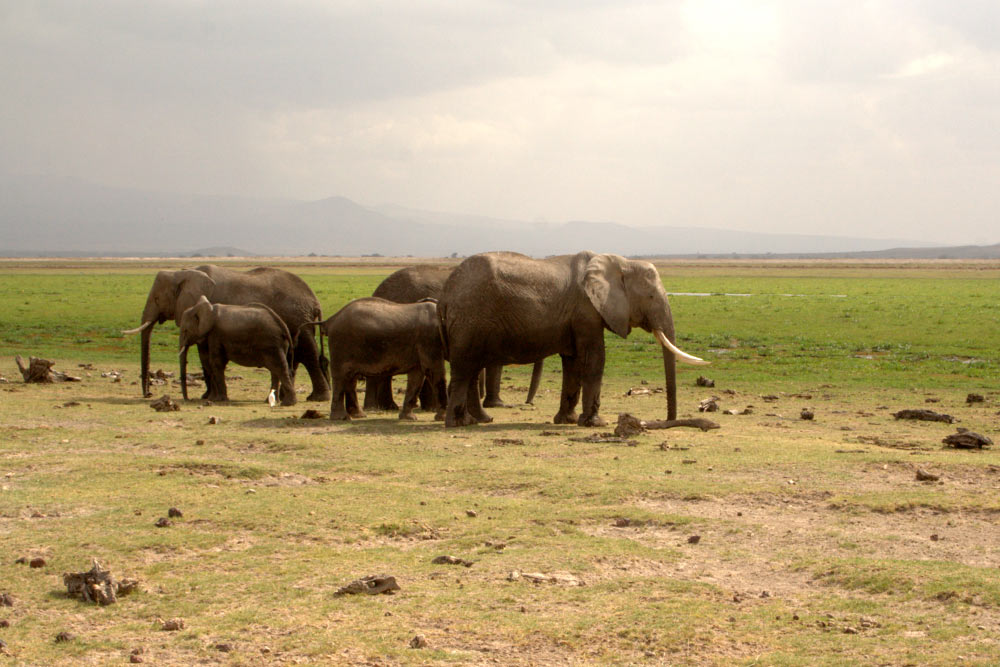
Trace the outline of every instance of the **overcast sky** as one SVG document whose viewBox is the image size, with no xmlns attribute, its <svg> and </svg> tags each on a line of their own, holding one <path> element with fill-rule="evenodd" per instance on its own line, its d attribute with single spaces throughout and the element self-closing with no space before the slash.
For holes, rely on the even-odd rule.
<svg viewBox="0 0 1000 667">
<path fill-rule="evenodd" d="M 359 202 L 530 220 L 580 220 L 901 238 L 953 244 L 1000 242 L 1000 2 L 990 0 L 807 1 L 458 0 L 205 2 L 190 0 L 23 1 L 0 4 L 0 172 L 54 174 L 110 185 L 182 192 L 318 199 L 339 194 Z"/>
</svg>

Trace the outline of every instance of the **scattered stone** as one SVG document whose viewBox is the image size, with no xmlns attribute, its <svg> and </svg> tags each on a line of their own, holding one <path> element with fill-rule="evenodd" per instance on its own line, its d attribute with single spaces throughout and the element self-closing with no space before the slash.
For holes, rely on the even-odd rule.
<svg viewBox="0 0 1000 667">
<path fill-rule="evenodd" d="M 720 397 L 713 396 L 708 398 L 707 398 L 700 401 L 698 409 L 699 412 L 715 412 L 719 410 L 718 402 Z"/>
<path fill-rule="evenodd" d="M 780 396 L 772 394 L 767 394 L 769 395 L 764 395 L 760 398 L 765 401 L 770 402 L 774 402 L 780 400 Z"/>
<path fill-rule="evenodd" d="M 162 631 L 173 632 L 183 630 L 186 626 L 185 621 L 181 618 L 175 618 L 162 622 Z"/>
<path fill-rule="evenodd" d="M 465 514 L 469 517 L 474 518 L 478 516 L 478 514 L 475 510 L 471 509 L 467 509 Z"/>
<path fill-rule="evenodd" d="M 443 555 L 436 557 L 432 560 L 432 564 L 438 564 L 461 565 L 467 568 L 472 566 L 475 562 L 448 555 Z"/>
<path fill-rule="evenodd" d="M 169 519 L 165 517 L 161 517 L 156 521 L 154 525 L 159 528 L 171 527 L 172 523 Z"/>
<path fill-rule="evenodd" d="M 929 472 L 921 468 L 917 468 L 916 473 L 916 480 L 924 482 L 935 482 L 939 480 L 940 476 Z"/>
<path fill-rule="evenodd" d="M 703 376 L 699 376 L 696 380 L 695 385 L 701 387 L 715 387 L 715 383 L 714 380 L 707 378 Z"/>
<path fill-rule="evenodd" d="M 571 586 L 585 586 L 584 582 L 574 575 L 565 572 L 561 572 L 550 574 L 522 572 L 516 570 L 509 573 L 507 579 L 509 581 L 514 581 L 525 580 L 535 584 L 548 583 Z"/>
<path fill-rule="evenodd" d="M 180 411 L 180 406 L 167 395 L 163 395 L 162 397 L 150 403 L 150 407 L 159 412 Z"/>
<path fill-rule="evenodd" d="M 221 423 L 221 418 L 220 418 L 216 416 L 210 416 L 208 420 L 208 424 L 213 425 L 215 425 Z"/>
<path fill-rule="evenodd" d="M 814 420 L 814 412 L 811 410 L 805 408 L 800 411 L 800 420 Z"/>
<path fill-rule="evenodd" d="M 63 407 L 76 407 L 82 405 L 77 401 L 72 400 L 64 403 L 63 402 Z"/>
<path fill-rule="evenodd" d="M 321 419 L 325 417 L 324 414 L 314 409 L 309 408 L 300 417 L 300 419 L 308 420 L 309 419 Z"/>
<path fill-rule="evenodd" d="M 428 644 L 426 639 L 423 635 L 417 634 L 419 635 L 414 636 L 409 643 L 410 648 L 417 649 L 421 648 L 425 648 Z"/>
<path fill-rule="evenodd" d="M 144 661 L 142 654 L 132 653 L 129 659 L 130 663 L 137 664 L 143 663 Z"/>
<path fill-rule="evenodd" d="M 234 645 L 230 643 L 217 643 L 214 648 L 221 652 L 228 653 L 234 651 Z"/>
<path fill-rule="evenodd" d="M 492 441 L 493 444 L 497 446 L 521 446 L 525 445 L 524 439 L 508 438 L 494 438 Z"/>
<path fill-rule="evenodd" d="M 76 638 L 74 634 L 64 631 L 62 631 L 56 635 L 55 640 L 56 643 L 62 643 L 71 641 Z"/>
<path fill-rule="evenodd" d="M 0 606 L 10 607 L 14 607 L 13 599 L 8 592 L 3 592 L 5 593 L 0 594 Z"/>
<path fill-rule="evenodd" d="M 17 558 L 14 562 L 16 564 L 27 564 L 28 560 L 27 557 L 22 556 Z"/>
<path fill-rule="evenodd" d="M 970 405 L 974 403 L 982 403 L 986 400 L 983 395 L 975 393 L 969 393 L 966 398 L 966 403 Z"/>
<path fill-rule="evenodd" d="M 0 619 L 0 628 L 6 628 L 10 627 L 10 623 L 9 620 L 5 619 Z"/>
<path fill-rule="evenodd" d="M 75 573 L 63 573 L 63 579 L 69 597 L 79 598 L 86 602 L 93 602 L 100 605 L 106 605 L 115 603 L 118 597 L 126 595 L 134 591 L 139 583 L 133 579 L 123 579 L 117 582 L 113 579 L 109 570 L 102 569 L 98 561 L 94 560 L 90 571 Z"/>
<path fill-rule="evenodd" d="M 753 405 L 748 406 L 741 410 L 729 409 L 723 411 L 723 414 L 730 415 L 749 415 L 753 414 Z"/>
<path fill-rule="evenodd" d="M 687 538 L 687 543 L 692 544 L 697 544 L 701 541 L 701 536 L 699 535 L 692 535 Z"/>
<path fill-rule="evenodd" d="M 183 518 L 183 513 L 179 509 L 175 507 L 168 508 L 168 516 L 172 518 Z"/>
<path fill-rule="evenodd" d="M 622 437 L 629 437 L 641 434 L 646 430 L 641 420 L 628 413 L 620 413 L 614 433 L 615 436 Z"/>
<path fill-rule="evenodd" d="M 989 437 L 970 431 L 966 429 L 960 428 L 957 433 L 949 435 L 943 439 L 943 443 L 949 447 L 967 449 L 981 449 L 990 447 L 993 443 Z"/>
<path fill-rule="evenodd" d="M 44 567 L 46 565 L 46 561 L 42 557 L 37 557 L 30 560 L 28 564 L 30 568 L 34 568 L 35 569 Z"/>
<path fill-rule="evenodd" d="M 338 596 L 352 594 L 366 594 L 370 595 L 383 594 L 391 595 L 397 590 L 401 590 L 394 577 L 387 575 L 370 575 L 354 581 L 338 589 L 333 595 Z"/>
<path fill-rule="evenodd" d="M 941 539 L 939 535 L 935 533 L 930 536 L 931 541 L 938 541 Z"/>
<path fill-rule="evenodd" d="M 954 423 L 954 418 L 950 415 L 939 413 L 925 409 L 905 409 L 893 413 L 894 418 L 898 420 L 902 419 L 928 421 L 949 423 Z"/>
</svg>

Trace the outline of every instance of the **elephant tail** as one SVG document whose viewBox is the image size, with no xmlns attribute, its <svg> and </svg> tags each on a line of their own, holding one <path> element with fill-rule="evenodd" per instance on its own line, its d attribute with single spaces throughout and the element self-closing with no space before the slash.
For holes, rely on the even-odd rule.
<svg viewBox="0 0 1000 667">
<path fill-rule="evenodd" d="M 326 355 L 326 347 L 323 342 L 325 330 L 325 326 L 328 320 L 318 319 L 304 322 L 300 324 L 298 329 L 299 333 L 305 327 L 317 326 L 319 333 L 318 337 L 319 355 L 318 361 L 321 373 L 329 382 L 331 381 L 329 360 Z M 314 317 L 321 318 L 323 313 L 319 311 L 314 313 Z"/>
<path fill-rule="evenodd" d="M 446 305 L 437 302 L 438 330 L 442 346 L 443 356 L 445 360 L 450 360 L 449 347 L 449 343 L 445 323 Z"/>
</svg>

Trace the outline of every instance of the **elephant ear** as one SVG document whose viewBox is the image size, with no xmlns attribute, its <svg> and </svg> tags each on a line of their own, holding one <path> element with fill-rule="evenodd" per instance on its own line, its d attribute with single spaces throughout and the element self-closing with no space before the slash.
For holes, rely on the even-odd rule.
<svg viewBox="0 0 1000 667">
<path fill-rule="evenodd" d="M 199 340 L 203 340 L 209 333 L 215 325 L 217 314 L 214 304 L 213 306 L 203 294 L 193 308 L 197 318 L 197 328 L 196 332 Z"/>
<path fill-rule="evenodd" d="M 199 301 L 199 297 L 210 297 L 216 284 L 214 280 L 202 271 L 190 269 L 177 271 L 176 277 L 175 292 L 176 313 L 181 314 L 189 307 Z"/>
<path fill-rule="evenodd" d="M 629 317 L 630 308 L 624 283 L 623 267 L 624 259 L 615 255 L 602 254 L 594 256 L 588 263 L 584 272 L 583 287 L 590 301 L 602 317 L 608 328 L 621 337 L 626 338 L 630 331 Z"/>
</svg>

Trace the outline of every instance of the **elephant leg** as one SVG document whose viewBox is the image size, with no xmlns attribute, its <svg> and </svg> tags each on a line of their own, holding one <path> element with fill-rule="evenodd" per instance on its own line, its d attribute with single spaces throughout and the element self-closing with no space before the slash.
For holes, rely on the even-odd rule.
<svg viewBox="0 0 1000 667">
<path fill-rule="evenodd" d="M 209 351 L 206 343 L 201 343 L 197 345 L 199 359 L 201 364 L 204 383 L 206 388 L 201 397 L 204 400 L 214 400 L 211 398 L 214 394 L 214 383 L 212 375 L 211 365 Z"/>
<path fill-rule="evenodd" d="M 217 354 L 211 354 L 211 362 L 214 388 L 213 393 L 214 398 L 210 398 L 210 400 L 222 402 L 229 402 L 225 374 L 225 370 L 229 360 L 225 357 Z"/>
<path fill-rule="evenodd" d="M 559 410 L 553 419 L 553 423 L 560 424 L 577 424 L 578 418 L 575 409 L 579 400 L 581 386 L 579 373 L 577 369 L 577 358 L 561 355 L 563 372 L 561 397 Z"/>
<path fill-rule="evenodd" d="M 464 368 L 459 364 L 453 362 L 451 380 L 448 387 L 447 412 L 445 422 L 447 427 L 464 426 L 472 424 L 478 421 L 469 413 L 468 406 L 470 402 L 478 403 L 478 394 L 477 379 L 480 368 Z"/>
<path fill-rule="evenodd" d="M 426 411 L 434 411 L 438 410 L 440 403 L 437 398 L 435 389 L 429 379 L 422 383 L 419 392 L 419 402 L 421 410 Z"/>
<path fill-rule="evenodd" d="M 405 420 L 416 421 L 416 417 L 412 413 L 417 404 L 418 394 L 423 384 L 424 378 L 422 370 L 418 366 L 407 373 L 407 383 L 405 395 L 402 407 L 399 414 L 399 420 Z"/>
<path fill-rule="evenodd" d="M 381 411 L 394 411 L 400 409 L 393 399 L 392 390 L 391 376 L 385 375 L 378 376 L 366 376 L 366 387 L 364 405 L 364 410 Z"/>
<path fill-rule="evenodd" d="M 447 404 L 447 385 L 445 378 L 444 364 L 442 360 L 439 369 L 433 369 L 427 375 L 424 385 L 432 387 L 436 405 L 434 420 L 439 421 L 444 420 L 446 416 Z"/>
<path fill-rule="evenodd" d="M 499 364 L 489 366 L 485 370 L 485 397 L 482 403 L 483 407 L 507 407 L 500 398 L 499 394 L 502 377 L 503 366 Z"/>
<path fill-rule="evenodd" d="M 529 389 L 525 403 L 529 405 L 533 405 L 533 401 L 539 386 L 543 370 L 544 362 L 543 360 L 538 360 L 533 366 L 532 374 Z"/>
<path fill-rule="evenodd" d="M 350 420 L 350 416 L 345 408 L 346 381 L 343 375 L 337 372 L 332 372 L 332 379 L 330 417 L 331 420 Z"/>
<path fill-rule="evenodd" d="M 320 354 L 311 328 L 303 328 L 298 338 L 298 342 L 295 349 L 293 367 L 290 374 L 294 381 L 295 370 L 300 363 L 307 369 L 312 383 L 312 391 L 306 400 L 311 401 L 325 401 L 331 399 L 331 390 L 320 364 Z"/>
<path fill-rule="evenodd" d="M 589 351 L 585 354 L 578 355 L 579 362 L 577 368 L 582 386 L 582 401 L 581 412 L 578 422 L 580 426 L 599 427 L 606 426 L 606 421 L 599 416 L 601 386 L 605 360 L 605 352 L 603 346 Z"/>
<path fill-rule="evenodd" d="M 272 359 L 269 368 L 271 372 L 271 389 L 275 391 L 278 398 L 283 406 L 291 406 L 296 404 L 296 396 L 294 386 L 288 365 L 284 355 L 278 354 L 275 359 Z"/>
<path fill-rule="evenodd" d="M 357 395 L 357 383 L 358 377 L 354 376 L 353 378 L 345 383 L 345 397 L 346 409 L 349 415 L 353 418 L 364 418 L 367 416 L 360 406 Z"/>
</svg>

